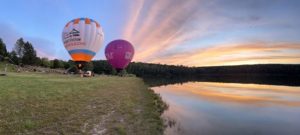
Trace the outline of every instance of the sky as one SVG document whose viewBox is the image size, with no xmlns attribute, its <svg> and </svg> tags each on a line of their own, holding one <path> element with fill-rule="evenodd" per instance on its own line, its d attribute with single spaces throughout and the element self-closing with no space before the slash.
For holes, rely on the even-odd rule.
<svg viewBox="0 0 300 135">
<path fill-rule="evenodd" d="M 253 64 L 271 63 L 292 64 L 300 64 L 300 1 L 296 0 L 83 0 L 1 0 L 0 17 L 0 37 L 6 44 L 9 51 L 13 48 L 15 43 L 18 38 L 22 37 L 27 41 L 31 42 L 36 50 L 39 57 L 47 57 L 50 59 L 60 59 L 67 60 L 72 59 L 64 48 L 61 36 L 62 31 L 67 22 L 73 19 L 83 17 L 91 18 L 99 22 L 103 29 L 105 37 L 104 42 L 100 50 L 94 58 L 94 60 L 105 59 L 104 52 L 105 46 L 110 42 L 116 39 L 124 39 L 129 41 L 134 45 L 135 51 L 133 61 L 138 62 L 142 62 L 166 64 L 192 66 L 209 66 L 230 65 Z"/>
</svg>

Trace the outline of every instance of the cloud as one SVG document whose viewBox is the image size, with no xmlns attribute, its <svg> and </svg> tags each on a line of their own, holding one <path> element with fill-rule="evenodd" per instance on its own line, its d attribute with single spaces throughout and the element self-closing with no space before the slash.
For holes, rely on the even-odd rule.
<svg viewBox="0 0 300 135">
<path fill-rule="evenodd" d="M 144 5 L 144 0 L 138 0 L 136 1 L 135 1 L 132 7 L 137 7 L 135 8 L 131 8 L 130 15 L 131 13 L 131 15 L 128 20 L 130 20 L 125 28 L 127 28 L 124 31 L 123 35 L 125 39 L 129 39 L 132 38 L 133 34 L 134 34 L 133 31 L 136 24 L 137 26 L 137 22 L 139 17 L 141 13 L 141 11 Z"/>
<path fill-rule="evenodd" d="M 32 44 L 37 52 L 37 55 L 40 57 L 47 57 L 51 59 L 57 58 L 56 55 L 57 50 L 55 49 L 57 48 L 55 44 L 49 40 L 43 38 L 37 37 L 31 37 L 24 35 L 16 29 L 11 25 L 6 23 L 0 23 L 0 30 L 1 28 L 0 34 L 0 38 L 2 38 L 7 47 L 7 48 L 10 52 L 13 48 L 16 42 L 19 38 L 23 37 L 24 40 L 29 42 L 32 43 Z"/>
<path fill-rule="evenodd" d="M 175 85 L 167 87 L 172 90 L 173 94 L 177 92 L 182 94 L 182 93 L 186 94 L 191 93 L 203 99 L 207 100 L 211 100 L 219 102 L 233 102 L 242 104 L 257 105 L 269 105 L 273 104 L 291 106 L 300 106 L 299 93 L 296 89 L 296 87 L 276 86 L 267 85 L 247 84 L 219 83 L 202 82 L 198 82 L 196 86 L 195 83 L 187 83 L 183 85 Z M 282 98 L 283 95 L 289 98 Z"/>
<path fill-rule="evenodd" d="M 144 60 L 151 55 L 161 49 L 170 47 L 173 43 L 177 43 L 182 42 L 191 36 L 181 36 L 186 29 L 185 24 L 197 14 L 198 6 L 200 2 L 196 0 L 185 1 L 177 0 L 165 0 L 163 1 L 156 1 L 147 3 L 142 1 L 139 5 L 136 11 L 133 11 L 131 16 L 129 20 L 129 25 L 125 28 L 123 37 L 131 41 L 135 46 L 138 57 L 136 57 L 136 60 Z"/>
<path fill-rule="evenodd" d="M 134 61 L 143 61 L 170 64 L 180 64 L 193 66 L 227 64 L 237 64 L 244 61 L 244 63 L 269 62 L 297 63 L 299 54 L 295 54 L 286 56 L 285 52 L 268 48 L 267 42 L 273 43 L 275 42 L 282 43 L 287 42 L 289 45 L 292 41 L 298 39 L 294 37 L 300 32 L 296 32 L 297 21 L 290 21 L 293 15 L 287 17 L 285 13 L 292 14 L 294 10 L 284 9 L 280 14 L 276 12 L 283 7 L 278 6 L 283 5 L 292 6 L 291 3 L 279 1 L 272 2 L 255 0 L 247 0 L 242 2 L 237 0 L 231 0 L 227 1 L 217 0 L 208 1 L 196 0 L 183 1 L 179 0 L 147 1 L 140 0 L 132 10 L 131 15 L 128 20 L 128 24 L 123 33 L 123 38 L 132 42 L 136 50 Z M 204 43 L 198 44 L 206 39 L 212 42 L 208 45 Z M 244 56 L 238 52 L 242 50 L 250 56 Z M 234 44 L 239 44 L 239 50 L 231 46 Z M 258 41 L 262 41 L 264 45 L 261 43 L 256 44 Z M 258 57 L 257 53 L 263 53 Z M 185 51 L 189 49 L 194 51 Z M 282 57 L 280 60 L 278 57 Z"/>
<path fill-rule="evenodd" d="M 14 46 L 15 43 L 17 39 L 21 37 L 21 35 L 15 28 L 8 24 L 4 23 L 0 23 L 0 38 L 2 38 L 7 47 L 8 50 L 11 50 Z"/>
<path fill-rule="evenodd" d="M 300 43 L 270 43 L 258 42 L 256 43 L 252 43 L 234 44 L 218 45 L 211 47 L 189 51 L 181 52 L 163 56 L 159 59 L 155 59 L 149 62 L 159 63 L 174 64 L 180 64 L 194 66 L 205 66 L 228 65 L 250 64 L 263 63 L 300 63 Z"/>
<path fill-rule="evenodd" d="M 37 55 L 40 57 L 46 57 L 50 59 L 54 59 L 58 57 L 57 56 L 56 52 L 58 51 L 57 48 L 59 48 L 55 45 L 56 44 L 46 39 L 35 37 L 27 37 L 26 39 L 26 36 L 24 40 L 27 40 L 32 43 L 32 44 L 35 48 L 36 52 L 37 50 Z"/>
<path fill-rule="evenodd" d="M 159 1 L 149 2 L 139 1 L 138 6 L 132 12 L 129 22 L 128 26 L 125 28 L 123 37 L 127 39 L 133 43 L 137 51 L 135 59 L 137 61 L 147 61 L 152 59 L 161 54 L 168 51 L 168 49 L 176 47 L 181 45 L 186 41 L 194 39 L 203 37 L 213 33 L 217 28 L 224 27 L 224 21 L 228 21 L 221 17 L 217 17 L 213 18 L 215 12 L 206 12 L 213 8 L 217 8 L 215 2 L 206 2 L 195 0 L 184 1 L 178 0 L 165 0 L 163 1 Z M 259 19 L 259 17 L 250 17 L 252 18 Z"/>
</svg>

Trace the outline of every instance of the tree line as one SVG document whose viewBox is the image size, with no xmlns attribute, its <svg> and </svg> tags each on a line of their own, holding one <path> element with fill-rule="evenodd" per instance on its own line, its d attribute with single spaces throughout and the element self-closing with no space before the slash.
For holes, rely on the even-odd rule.
<svg viewBox="0 0 300 135">
<path fill-rule="evenodd" d="M 28 41 L 24 41 L 24 39 L 23 38 L 19 38 L 16 42 L 11 52 L 8 52 L 6 46 L 6 45 L 0 37 L 0 61 L 7 61 L 13 64 L 22 66 L 24 65 L 39 66 L 49 68 L 59 68 L 66 69 L 70 67 L 74 63 L 71 61 L 65 61 L 57 59 L 51 60 L 47 59 L 49 58 L 43 57 L 41 58 L 37 56 L 37 53 L 32 44 Z"/>
<path fill-rule="evenodd" d="M 139 77 L 166 77 L 170 78 L 183 77 L 194 77 L 213 76 L 217 78 L 221 76 L 247 76 L 262 75 L 275 76 L 273 75 L 282 76 L 300 76 L 300 64 L 270 64 L 248 65 L 226 66 L 202 67 L 191 67 L 179 65 L 174 65 L 156 64 L 137 62 L 131 62 L 126 69 L 120 72 L 125 73 L 134 74 Z M 47 58 L 43 58 L 37 57 L 36 51 L 31 43 L 21 38 L 17 40 L 13 49 L 10 53 L 7 50 L 5 44 L 0 37 L 0 60 L 2 61 L 6 60 L 14 64 L 21 65 L 25 65 L 40 66 L 50 68 L 55 68 L 68 69 L 72 68 L 71 72 L 76 72 L 76 69 L 74 65 L 74 62 L 70 60 L 66 61 L 57 59 L 51 60 Z M 105 60 L 95 60 L 86 64 L 83 70 L 88 70 L 93 71 L 98 74 L 117 74 L 117 71 L 111 67 L 109 63 Z"/>
<path fill-rule="evenodd" d="M 174 78 L 182 77 L 189 78 L 196 78 L 198 79 L 202 77 L 206 77 L 210 76 L 215 78 L 227 76 L 239 76 L 246 77 L 262 75 L 267 76 L 287 76 L 300 77 L 300 64 L 268 64 L 246 65 L 224 66 L 200 67 L 191 67 L 179 65 L 175 65 L 157 64 L 138 62 L 131 62 L 128 66 L 124 72 L 126 72 L 130 74 L 134 74 L 139 77 L 147 78 L 152 77 L 157 78 L 161 77 Z M 98 60 L 92 62 L 94 66 L 94 72 L 100 74 L 115 74 L 116 72 L 107 62 L 106 60 Z"/>
</svg>

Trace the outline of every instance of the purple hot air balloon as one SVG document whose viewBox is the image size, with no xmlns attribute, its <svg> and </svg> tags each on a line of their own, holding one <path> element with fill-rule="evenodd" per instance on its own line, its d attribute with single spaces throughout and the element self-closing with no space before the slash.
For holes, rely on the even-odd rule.
<svg viewBox="0 0 300 135">
<path fill-rule="evenodd" d="M 132 59 L 134 55 L 134 49 L 131 43 L 125 40 L 114 40 L 107 45 L 105 49 L 105 54 L 108 61 L 112 66 L 114 68 L 119 71 L 127 67 L 127 66 L 130 62 Z"/>
</svg>

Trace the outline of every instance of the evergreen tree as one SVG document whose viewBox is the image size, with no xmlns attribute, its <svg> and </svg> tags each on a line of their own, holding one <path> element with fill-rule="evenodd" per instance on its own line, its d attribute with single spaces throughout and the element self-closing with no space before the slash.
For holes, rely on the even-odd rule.
<svg viewBox="0 0 300 135">
<path fill-rule="evenodd" d="M 3 60 L 5 56 L 6 57 L 8 55 L 5 43 L 3 42 L 1 38 L 0 39 L 0 56 L 3 57 Z"/>
<path fill-rule="evenodd" d="M 52 64 L 52 66 L 50 67 L 55 68 L 64 68 L 64 65 L 61 60 L 55 59 L 51 62 Z"/>
<path fill-rule="evenodd" d="M 20 62 L 20 59 L 18 57 L 16 52 L 14 51 L 13 51 L 9 53 L 9 56 L 13 63 L 13 64 L 17 64 L 17 66 Z"/>
<path fill-rule="evenodd" d="M 36 64 L 37 59 L 36 52 L 34 49 L 34 48 L 31 43 L 27 42 L 24 44 L 23 52 L 22 63 L 26 65 L 32 65 Z"/>
<path fill-rule="evenodd" d="M 14 50 L 18 57 L 21 58 L 23 57 L 24 53 L 24 49 L 25 43 L 23 39 L 24 38 L 21 38 L 17 40 L 15 45 Z"/>
</svg>

